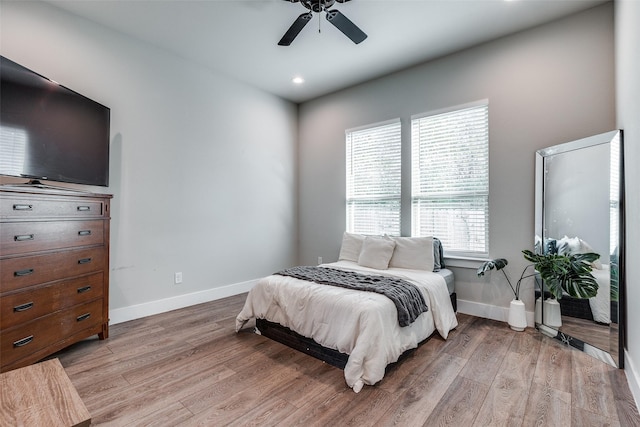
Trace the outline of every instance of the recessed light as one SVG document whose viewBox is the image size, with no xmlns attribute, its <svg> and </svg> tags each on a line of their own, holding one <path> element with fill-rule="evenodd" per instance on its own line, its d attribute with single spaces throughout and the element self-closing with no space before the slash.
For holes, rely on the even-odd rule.
<svg viewBox="0 0 640 427">
<path fill-rule="evenodd" d="M 305 80 L 302 77 L 298 76 L 297 76 L 292 79 L 292 81 L 293 83 L 299 85 L 303 83 L 304 83 Z"/>
</svg>

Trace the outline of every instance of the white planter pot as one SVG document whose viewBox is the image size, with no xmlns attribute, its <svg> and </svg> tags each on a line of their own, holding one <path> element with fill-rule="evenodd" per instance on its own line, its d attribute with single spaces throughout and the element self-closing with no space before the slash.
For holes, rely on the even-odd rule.
<svg viewBox="0 0 640 427">
<path fill-rule="evenodd" d="M 527 325 L 525 307 L 524 303 L 520 300 L 515 300 L 515 299 L 511 301 L 509 311 L 508 323 L 511 328 L 516 331 L 523 331 Z"/>
<path fill-rule="evenodd" d="M 545 325 L 552 327 L 558 328 L 562 326 L 561 313 L 560 306 L 559 302 L 555 299 L 548 298 L 544 301 L 543 316 L 543 320 Z"/>
</svg>

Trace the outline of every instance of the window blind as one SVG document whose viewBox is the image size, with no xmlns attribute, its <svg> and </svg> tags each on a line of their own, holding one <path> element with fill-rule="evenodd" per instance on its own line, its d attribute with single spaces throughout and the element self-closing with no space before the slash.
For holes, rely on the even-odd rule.
<svg viewBox="0 0 640 427">
<path fill-rule="evenodd" d="M 400 236 L 401 171 L 401 134 L 400 119 L 364 128 L 346 131 L 346 185 L 346 231 L 354 233 L 376 235 L 386 234 Z"/>
<path fill-rule="evenodd" d="M 488 210 L 489 188 L 488 123 L 488 103 L 484 103 L 443 113 L 413 117 L 411 125 L 412 133 L 412 236 L 436 236 L 441 240 L 448 253 L 460 255 L 475 256 L 488 254 Z"/>
</svg>

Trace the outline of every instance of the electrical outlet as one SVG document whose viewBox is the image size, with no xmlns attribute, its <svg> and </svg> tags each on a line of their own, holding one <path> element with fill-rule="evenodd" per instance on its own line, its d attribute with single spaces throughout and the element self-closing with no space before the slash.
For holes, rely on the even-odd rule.
<svg viewBox="0 0 640 427">
<path fill-rule="evenodd" d="M 182 273 L 183 272 L 176 272 L 174 275 L 174 284 L 181 284 L 183 280 Z"/>
<path fill-rule="evenodd" d="M 318 265 L 322 264 L 323 263 L 323 259 L 320 255 L 318 258 Z"/>
</svg>

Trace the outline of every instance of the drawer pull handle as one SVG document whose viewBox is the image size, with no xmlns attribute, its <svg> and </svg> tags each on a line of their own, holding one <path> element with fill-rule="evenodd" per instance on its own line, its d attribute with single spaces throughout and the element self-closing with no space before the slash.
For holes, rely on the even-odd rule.
<svg viewBox="0 0 640 427">
<path fill-rule="evenodd" d="M 29 211 L 33 210 L 33 205 L 14 204 L 13 206 L 13 210 L 20 211 L 24 211 L 29 210 Z"/>
<path fill-rule="evenodd" d="M 78 232 L 79 237 L 80 236 L 90 236 L 92 234 L 91 230 L 82 230 Z"/>
<path fill-rule="evenodd" d="M 90 258 L 83 258 L 78 260 L 78 264 L 82 265 L 83 264 L 87 264 L 91 262 L 92 260 L 92 258 L 88 257 Z"/>
<path fill-rule="evenodd" d="M 34 240 L 34 234 L 30 234 L 26 235 L 15 235 L 14 237 L 14 241 L 19 242 L 25 241 Z"/>
<path fill-rule="evenodd" d="M 19 305 L 15 306 L 13 309 L 14 312 L 22 312 L 28 310 L 32 308 L 34 304 L 33 302 L 29 302 Z"/>
<path fill-rule="evenodd" d="M 33 273 L 34 273 L 34 269 L 25 269 L 23 270 L 15 271 L 14 274 L 15 277 L 21 277 L 29 275 Z"/>
<path fill-rule="evenodd" d="M 90 206 L 77 206 L 77 211 L 90 211 Z"/>
<path fill-rule="evenodd" d="M 86 313 L 81 315 L 76 318 L 77 322 L 79 322 L 88 319 L 90 317 L 91 313 Z"/>
<path fill-rule="evenodd" d="M 31 335 L 29 336 L 24 338 L 20 340 L 13 342 L 14 349 L 16 347 L 21 347 L 26 345 L 32 342 L 34 337 Z"/>
<path fill-rule="evenodd" d="M 78 288 L 77 289 L 77 293 L 80 294 L 84 293 L 90 290 L 91 290 L 91 286 L 86 286 Z"/>
</svg>

